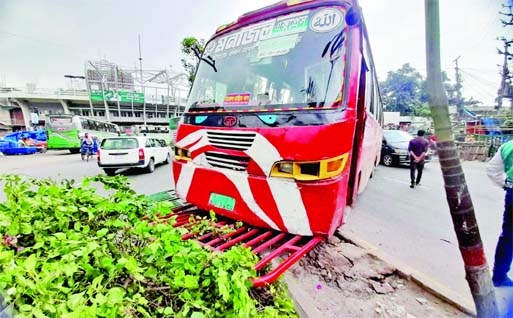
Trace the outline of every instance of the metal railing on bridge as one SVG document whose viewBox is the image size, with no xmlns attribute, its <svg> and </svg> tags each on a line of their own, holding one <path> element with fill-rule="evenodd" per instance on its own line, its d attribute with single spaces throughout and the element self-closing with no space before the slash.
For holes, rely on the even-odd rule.
<svg viewBox="0 0 513 318">
<path fill-rule="evenodd" d="M 10 97 L 17 98 L 15 97 L 34 96 L 50 96 L 48 95 L 67 96 L 65 97 L 73 96 L 88 97 L 89 95 L 88 90 L 81 90 L 59 89 L 43 89 L 45 88 L 30 89 L 10 87 L 6 87 L 4 88 L 0 88 L 0 97 Z"/>
</svg>

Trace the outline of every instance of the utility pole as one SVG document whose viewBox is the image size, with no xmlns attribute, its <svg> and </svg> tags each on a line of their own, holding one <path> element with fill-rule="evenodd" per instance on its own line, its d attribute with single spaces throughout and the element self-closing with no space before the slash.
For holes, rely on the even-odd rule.
<svg viewBox="0 0 513 318">
<path fill-rule="evenodd" d="M 499 55 L 504 55 L 504 59 L 502 67 L 500 72 L 501 78 L 501 82 L 500 87 L 498 91 L 497 104 L 496 109 L 500 109 L 502 106 L 504 98 L 510 98 L 511 104 L 511 110 L 513 113 L 513 95 L 512 76 L 509 70 L 508 65 L 508 60 L 513 60 L 513 53 L 508 52 L 508 49 L 513 42 L 513 40 L 509 40 L 504 37 L 501 37 L 497 40 L 503 41 L 504 47 L 503 51 L 497 49 Z M 501 20 L 503 27 L 513 26 L 513 17 L 512 6 L 503 4 L 502 7 L 507 8 L 509 12 L 500 12 L 498 13 L 510 19 L 509 21 L 502 19 Z"/>
<path fill-rule="evenodd" d="M 478 318 L 494 318 L 499 316 L 491 275 L 486 259 L 478 225 L 475 217 L 474 208 L 465 178 L 454 139 L 449 114 L 447 97 L 443 87 L 440 52 L 440 25 L 439 0 L 425 0 L 425 11 L 426 19 L 425 23 L 426 37 L 427 94 L 430 108 L 435 127 L 435 132 L 438 139 L 437 146 L 439 157 L 439 161 L 443 176 L 446 196 L 462 259 L 465 267 L 466 277 L 476 308 Z"/>
<path fill-rule="evenodd" d="M 139 58 L 140 76 L 141 90 L 144 95 L 145 93 L 143 76 L 142 62 L 141 45 L 140 35 L 138 35 Z M 146 98 L 144 98 L 143 105 L 143 118 L 145 129 L 147 129 L 146 106 Z"/>
<path fill-rule="evenodd" d="M 501 21 L 503 24 L 503 26 L 513 25 L 513 17 L 512 6 L 510 5 L 504 5 L 503 3 L 502 7 L 504 8 L 508 8 L 509 9 L 509 13 L 507 13 L 499 12 L 499 14 L 503 15 L 510 18 L 510 20 L 509 22 L 505 20 L 501 19 Z"/>
<path fill-rule="evenodd" d="M 141 85 L 143 82 L 143 75 L 142 62 L 141 47 L 141 39 L 139 34 L 138 36 L 138 40 L 139 56 L 139 61 L 140 71 L 140 75 Z"/>
<path fill-rule="evenodd" d="M 501 109 L 502 105 L 503 98 L 513 98 L 509 88 L 512 84 L 508 81 L 512 79 L 508 67 L 508 60 L 512 59 L 513 53 L 508 52 L 508 48 L 513 44 L 513 40 L 507 40 L 503 37 L 497 39 L 503 41 L 504 45 L 504 50 L 497 49 L 499 55 L 504 55 L 504 59 L 501 72 L 500 71 L 501 77 L 501 82 L 500 87 L 498 91 L 497 104 L 497 109 Z"/>
<path fill-rule="evenodd" d="M 462 86 L 462 80 L 458 64 L 458 61 L 461 56 L 459 56 L 453 61 L 455 64 L 455 70 L 456 82 L 455 87 L 457 100 L 456 104 L 458 117 L 461 118 L 464 112 L 464 107 L 461 90 Z"/>
</svg>

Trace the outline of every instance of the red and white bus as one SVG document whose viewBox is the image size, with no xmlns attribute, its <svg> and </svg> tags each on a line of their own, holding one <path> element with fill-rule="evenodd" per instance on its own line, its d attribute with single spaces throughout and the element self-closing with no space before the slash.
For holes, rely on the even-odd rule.
<svg viewBox="0 0 513 318">
<path fill-rule="evenodd" d="M 382 138 L 382 108 L 377 79 L 365 26 L 356 1 L 290 1 L 285 1 L 242 15 L 236 22 L 220 27 L 205 47 L 189 97 L 186 110 L 177 129 L 174 160 L 172 169 L 176 192 L 180 197 L 202 209 L 257 226 L 303 236 L 331 236 L 343 222 L 345 208 L 354 202 L 358 192 L 362 191 L 379 161 Z"/>
</svg>

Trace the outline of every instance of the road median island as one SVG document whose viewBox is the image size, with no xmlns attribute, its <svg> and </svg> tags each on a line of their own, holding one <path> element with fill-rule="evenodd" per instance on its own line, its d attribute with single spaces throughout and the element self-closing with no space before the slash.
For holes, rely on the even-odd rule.
<svg viewBox="0 0 513 318">
<path fill-rule="evenodd" d="M 348 318 L 369 317 L 420 317 L 424 318 L 453 317 L 472 317 L 476 314 L 464 304 L 455 301 L 436 286 L 406 266 L 380 253 L 378 249 L 360 240 L 350 233 L 339 231 L 334 238 L 317 247 L 306 256 L 285 275 L 285 281 L 288 285 L 290 294 L 294 301 L 300 317 Z"/>
</svg>

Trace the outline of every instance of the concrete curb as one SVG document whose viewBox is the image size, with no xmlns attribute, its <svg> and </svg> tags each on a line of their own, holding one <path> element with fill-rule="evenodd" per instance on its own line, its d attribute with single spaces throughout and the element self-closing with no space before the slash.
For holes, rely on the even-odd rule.
<svg viewBox="0 0 513 318">
<path fill-rule="evenodd" d="M 419 272 L 395 258 L 382 252 L 375 246 L 363 240 L 353 233 L 342 228 L 336 232 L 343 239 L 364 249 L 370 254 L 374 256 L 397 269 L 398 273 L 402 278 L 413 282 L 423 289 L 465 313 L 475 316 L 477 316 L 474 303 L 469 301 L 438 282 L 428 277 L 423 273 Z"/>
<path fill-rule="evenodd" d="M 284 280 L 288 288 L 289 294 L 293 301 L 296 309 L 300 318 L 312 318 L 323 317 L 323 315 L 319 309 L 318 309 L 312 304 L 311 299 L 304 290 L 302 290 L 297 278 L 293 276 L 289 271 L 284 274 Z"/>
</svg>

